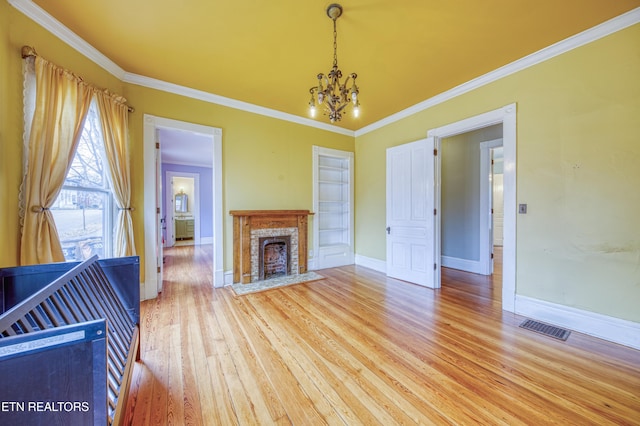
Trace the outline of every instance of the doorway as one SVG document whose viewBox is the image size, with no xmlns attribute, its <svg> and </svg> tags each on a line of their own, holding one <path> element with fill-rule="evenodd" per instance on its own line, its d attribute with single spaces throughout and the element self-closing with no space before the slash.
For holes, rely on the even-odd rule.
<svg viewBox="0 0 640 426">
<path fill-rule="evenodd" d="M 203 233 L 201 225 L 201 217 L 211 217 L 212 204 L 206 200 L 201 200 L 200 173 L 177 172 L 164 170 L 165 184 L 163 207 L 164 231 L 163 239 L 165 248 L 177 245 L 199 245 L 213 242 L 210 224 L 205 224 Z M 170 166 L 164 165 L 163 170 Z M 209 185 L 204 185 L 209 189 Z"/>
<path fill-rule="evenodd" d="M 504 214 L 502 257 L 503 262 L 502 285 L 502 308 L 513 313 L 515 309 L 516 270 L 516 126 L 516 104 L 510 104 L 505 107 L 438 128 L 429 131 L 427 135 L 435 138 L 436 152 L 441 152 L 442 139 L 495 125 L 502 124 L 503 154 L 503 180 Z M 434 183 L 436 187 L 436 208 L 437 216 L 442 216 L 442 206 L 440 202 L 442 155 L 435 155 L 436 161 Z M 436 230 L 436 248 L 441 247 L 440 230 Z M 440 227 L 441 217 L 437 217 L 435 226 Z M 436 288 L 440 286 L 440 280 L 438 275 Z"/>
<path fill-rule="evenodd" d="M 223 241 L 222 168 L 222 129 L 153 116 L 145 114 L 143 135 L 144 145 L 144 184 L 146 189 L 144 203 L 145 251 L 145 276 L 143 294 L 145 299 L 155 298 L 162 289 L 162 254 L 163 248 L 162 239 L 164 223 L 162 214 L 165 209 L 162 205 L 162 187 L 161 146 L 160 135 L 164 130 L 184 132 L 204 137 L 212 147 L 211 152 L 212 169 L 211 173 L 212 199 L 210 203 L 212 212 L 211 223 L 213 231 L 213 283 L 216 288 L 224 286 Z M 183 147 L 181 151 L 190 151 Z"/>
<path fill-rule="evenodd" d="M 498 124 L 441 139 L 440 161 L 441 191 L 441 258 L 442 266 L 482 275 L 490 275 L 492 271 L 492 256 L 493 252 L 492 235 L 493 225 L 492 221 L 491 164 L 491 149 L 502 146 L 502 125 Z"/>
</svg>

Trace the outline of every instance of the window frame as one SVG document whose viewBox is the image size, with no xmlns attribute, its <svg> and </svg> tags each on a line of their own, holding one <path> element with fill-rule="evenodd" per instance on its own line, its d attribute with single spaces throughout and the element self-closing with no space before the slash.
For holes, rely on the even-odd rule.
<svg viewBox="0 0 640 426">
<path fill-rule="evenodd" d="M 90 114 L 95 114 L 98 126 L 99 140 L 95 140 L 90 135 L 88 138 L 92 143 L 101 145 L 94 152 L 99 154 L 102 165 L 102 173 L 103 187 L 94 187 L 83 185 L 72 185 L 64 184 L 54 203 L 55 206 L 63 191 L 73 191 L 77 194 L 81 192 L 90 193 L 96 193 L 104 195 L 104 201 L 102 217 L 102 232 L 103 258 L 113 257 L 114 252 L 115 225 L 117 217 L 117 206 L 113 192 L 109 167 L 105 152 L 105 144 L 100 123 L 101 116 L 94 97 L 83 121 L 83 131 L 80 136 L 81 140 L 84 136 L 84 134 Z M 67 259 L 65 255 L 65 262 L 79 261 L 84 259 Z M 66 182 L 72 168 L 70 166 L 64 181 Z M 77 146 L 72 164 L 78 154 Z M 55 220 L 54 214 L 54 223 L 56 223 L 56 229 L 59 230 L 58 224 Z M 65 240 L 61 239 L 58 235 L 61 246 Z"/>
</svg>

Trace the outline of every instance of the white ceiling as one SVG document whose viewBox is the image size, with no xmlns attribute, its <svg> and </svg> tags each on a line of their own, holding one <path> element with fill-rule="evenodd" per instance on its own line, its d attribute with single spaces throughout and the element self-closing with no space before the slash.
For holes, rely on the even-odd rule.
<svg viewBox="0 0 640 426">
<path fill-rule="evenodd" d="M 182 165 L 213 168 L 213 141 L 210 135 L 206 135 L 187 131 L 172 129 L 160 129 L 158 133 L 162 163 L 169 163 Z"/>
</svg>

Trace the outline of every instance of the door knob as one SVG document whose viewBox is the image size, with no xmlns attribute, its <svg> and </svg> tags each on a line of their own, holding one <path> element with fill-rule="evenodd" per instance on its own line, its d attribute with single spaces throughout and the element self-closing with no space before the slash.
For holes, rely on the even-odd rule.
<svg viewBox="0 0 640 426">
<path fill-rule="evenodd" d="M 387 234 L 390 234 L 390 229 L 392 228 L 388 227 L 386 229 Z"/>
</svg>

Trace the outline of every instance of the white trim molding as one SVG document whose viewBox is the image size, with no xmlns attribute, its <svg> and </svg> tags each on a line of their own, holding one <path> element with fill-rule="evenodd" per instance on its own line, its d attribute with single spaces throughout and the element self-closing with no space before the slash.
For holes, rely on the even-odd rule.
<svg viewBox="0 0 640 426">
<path fill-rule="evenodd" d="M 516 314 L 592 336 L 605 340 L 640 350 L 640 323 L 630 321 L 545 301 L 524 296 L 516 295 Z"/>
<path fill-rule="evenodd" d="M 434 129 L 429 130 L 427 135 L 439 139 L 456 135 L 492 125 L 502 123 L 503 127 L 504 177 L 504 224 L 503 259 L 502 308 L 507 311 L 514 312 L 516 288 L 516 230 L 517 226 L 516 219 L 517 206 L 516 201 L 516 180 L 517 122 L 516 115 L 517 105 L 513 103 L 491 111 Z M 435 206 L 440 211 L 440 205 Z M 439 156 L 436 161 L 440 161 Z"/>
<path fill-rule="evenodd" d="M 356 254 L 355 257 L 355 263 L 357 266 L 361 266 L 386 274 L 387 267 L 386 266 L 386 261 L 381 260 L 360 255 Z"/>
<path fill-rule="evenodd" d="M 493 174 L 491 150 L 499 147 L 503 147 L 503 138 L 487 141 L 480 143 L 480 203 L 479 228 L 480 232 L 479 247 L 480 258 L 478 264 L 480 274 L 489 275 L 493 274 L 493 253 L 494 249 L 493 234 L 494 229 L 493 216 Z M 504 211 L 504 202 L 502 208 Z"/>
<path fill-rule="evenodd" d="M 30 0 L 7 0 L 11 5 L 32 20 L 47 30 L 67 44 L 92 61 L 122 81 L 126 72 L 114 62 L 103 54 L 40 7 Z"/>
<path fill-rule="evenodd" d="M 441 266 L 454 269 L 477 274 L 486 275 L 490 275 L 486 273 L 484 265 L 479 261 L 477 261 L 459 258 L 447 256 L 441 256 Z"/>
<path fill-rule="evenodd" d="M 213 226 L 213 282 L 215 287 L 222 287 L 224 282 L 224 257 L 223 225 L 224 219 L 223 215 L 222 168 L 222 129 L 193 123 L 186 122 L 144 114 L 143 142 L 144 160 L 144 188 L 154 188 L 156 184 L 155 154 L 156 130 L 161 128 L 178 129 L 210 136 L 213 146 Z M 155 246 L 154 233 L 148 231 L 156 228 L 155 209 L 155 200 L 148 189 L 144 201 L 145 212 L 144 217 L 146 254 L 145 259 L 145 273 L 147 300 L 157 296 L 157 290 L 161 288 L 161 284 L 157 282 L 155 270 Z"/>
<path fill-rule="evenodd" d="M 198 100 L 265 116 L 321 129 L 348 136 L 355 137 L 354 131 L 302 117 L 268 108 L 233 99 L 171 83 L 143 76 L 126 72 L 122 80 L 127 83 L 175 94 Z"/>
<path fill-rule="evenodd" d="M 161 178 L 164 185 L 165 198 L 166 202 L 164 209 L 166 237 L 165 246 L 174 246 L 176 242 L 175 237 L 175 217 L 173 209 L 174 207 L 173 202 L 174 196 L 172 183 L 174 178 L 191 178 L 194 182 L 194 193 L 195 195 L 191 201 L 192 205 L 192 216 L 194 220 L 194 229 L 193 244 L 198 245 L 202 244 L 200 234 L 201 234 L 200 191 L 200 173 L 183 172 L 173 171 L 167 171 Z M 168 219 L 171 215 L 171 220 Z"/>
<path fill-rule="evenodd" d="M 355 137 L 355 132 L 347 129 L 272 109 L 225 97 L 148 77 L 127 72 L 110 59 L 40 7 L 31 0 L 7 0 L 12 6 L 83 55 L 125 83 L 133 84 L 183 96 L 244 111 L 320 129 L 348 136 Z"/>
<path fill-rule="evenodd" d="M 223 273 L 224 281 L 224 286 L 229 286 L 233 285 L 233 271 L 227 271 Z"/>
</svg>

